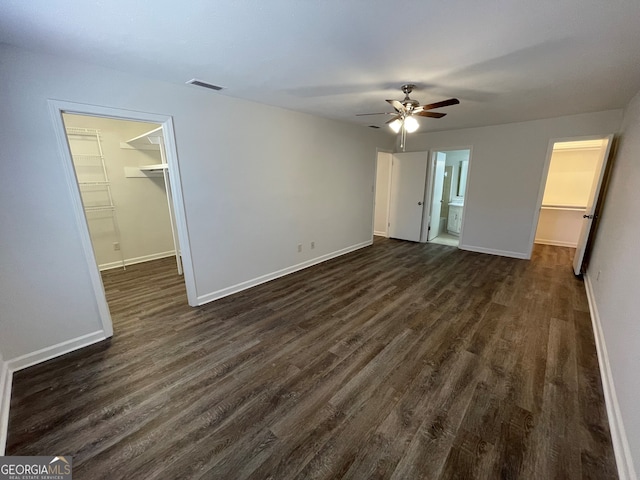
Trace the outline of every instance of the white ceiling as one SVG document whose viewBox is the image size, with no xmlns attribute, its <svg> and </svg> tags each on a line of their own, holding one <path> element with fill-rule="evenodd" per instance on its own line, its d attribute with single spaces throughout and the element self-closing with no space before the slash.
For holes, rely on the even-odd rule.
<svg viewBox="0 0 640 480">
<path fill-rule="evenodd" d="M 356 113 L 391 111 L 386 98 L 402 99 L 401 85 L 410 81 L 420 86 L 411 96 L 424 104 L 456 96 L 462 104 L 441 110 L 449 115 L 442 119 L 420 119 L 422 132 L 520 121 L 623 107 L 640 88 L 640 1 L 636 0 L 235 0 L 81 0 L 1 0 L 0 5 L 0 42 L 48 53 L 66 56 L 153 78 L 181 84 L 195 77 L 226 88 L 215 95 L 228 95 L 365 125 L 382 125 L 386 117 L 355 117 Z"/>
</svg>

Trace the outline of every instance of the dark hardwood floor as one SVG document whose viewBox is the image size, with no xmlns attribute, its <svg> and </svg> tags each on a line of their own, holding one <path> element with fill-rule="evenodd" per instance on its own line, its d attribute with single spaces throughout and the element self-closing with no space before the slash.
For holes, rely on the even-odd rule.
<svg viewBox="0 0 640 480">
<path fill-rule="evenodd" d="M 324 479 L 337 478 L 360 479 L 617 479 L 584 285 L 570 270 L 572 249 L 537 245 L 531 262 L 462 251 L 452 247 L 382 239 L 372 246 L 195 309 L 188 307 L 182 280 L 170 258 L 103 274 L 116 332 L 112 339 L 14 374 L 7 455 L 73 455 L 75 479 Z"/>
</svg>

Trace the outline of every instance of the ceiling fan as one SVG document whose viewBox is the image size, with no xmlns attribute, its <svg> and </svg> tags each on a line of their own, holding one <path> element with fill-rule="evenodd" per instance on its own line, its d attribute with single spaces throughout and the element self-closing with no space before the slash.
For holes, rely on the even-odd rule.
<svg viewBox="0 0 640 480">
<path fill-rule="evenodd" d="M 406 84 L 402 86 L 402 92 L 406 95 L 402 101 L 394 100 L 385 100 L 394 107 L 395 112 L 387 112 L 364 114 L 358 114 L 355 116 L 378 115 L 393 115 L 393 118 L 386 122 L 396 133 L 401 131 L 401 147 L 404 152 L 406 136 L 406 132 L 411 133 L 416 131 L 419 126 L 418 121 L 413 117 L 417 116 L 435 118 L 441 118 L 445 116 L 445 113 L 433 112 L 431 110 L 443 107 L 459 104 L 459 100 L 454 98 L 426 105 L 420 105 L 418 101 L 411 99 L 409 95 L 417 85 L 414 84 Z"/>
</svg>

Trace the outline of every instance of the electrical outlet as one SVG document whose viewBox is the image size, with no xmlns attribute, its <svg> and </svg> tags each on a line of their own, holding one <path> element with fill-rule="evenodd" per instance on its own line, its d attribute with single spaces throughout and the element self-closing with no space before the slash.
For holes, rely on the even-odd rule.
<svg viewBox="0 0 640 480">
<path fill-rule="evenodd" d="M 119 242 L 115 242 L 114 241 L 113 246 L 114 251 L 119 251 L 120 249 L 120 244 Z"/>
<path fill-rule="evenodd" d="M 311 250 L 312 249 L 315 249 L 315 242 L 312 241 L 310 245 Z"/>
<path fill-rule="evenodd" d="M 302 244 L 298 244 L 298 251 L 299 253 L 302 252 L 302 248 L 303 246 Z"/>
</svg>

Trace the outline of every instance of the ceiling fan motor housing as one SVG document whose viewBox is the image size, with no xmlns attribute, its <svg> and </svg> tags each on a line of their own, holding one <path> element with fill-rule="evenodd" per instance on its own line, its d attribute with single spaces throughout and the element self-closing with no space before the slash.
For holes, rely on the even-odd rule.
<svg viewBox="0 0 640 480">
<path fill-rule="evenodd" d="M 415 84 L 406 84 L 402 86 L 402 91 L 404 94 L 408 96 L 416 86 Z"/>
<path fill-rule="evenodd" d="M 406 95 L 402 101 L 389 99 L 385 101 L 394 107 L 395 112 L 370 113 L 366 114 L 357 114 L 358 116 L 367 115 L 394 115 L 391 119 L 385 123 L 391 125 L 394 130 L 397 129 L 393 126 L 398 126 L 399 123 L 404 125 L 404 121 L 410 117 L 417 116 L 423 117 L 440 118 L 444 117 L 447 113 L 433 112 L 429 111 L 435 109 L 461 103 L 457 98 L 453 98 L 429 104 L 422 105 L 416 100 L 411 99 L 409 95 L 417 85 L 414 84 L 406 84 L 402 86 L 402 92 Z M 416 119 L 411 120 L 417 124 Z"/>
<path fill-rule="evenodd" d="M 418 107 L 419 106 L 419 102 L 411 99 L 407 96 L 402 102 L 403 105 L 408 109 L 413 109 Z"/>
<path fill-rule="evenodd" d="M 420 106 L 418 101 L 410 99 L 409 95 L 413 90 L 417 86 L 414 84 L 406 84 L 402 86 L 402 92 L 405 93 L 405 97 L 402 103 L 408 110 L 414 109 Z"/>
</svg>

